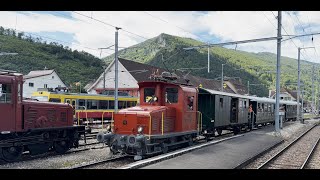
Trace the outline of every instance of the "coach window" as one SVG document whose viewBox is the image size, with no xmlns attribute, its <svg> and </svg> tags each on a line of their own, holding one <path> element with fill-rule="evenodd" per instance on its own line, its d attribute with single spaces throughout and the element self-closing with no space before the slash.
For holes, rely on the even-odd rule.
<svg viewBox="0 0 320 180">
<path fill-rule="evenodd" d="M 220 98 L 220 102 L 219 100 L 220 104 L 220 107 L 223 108 L 223 98 Z"/>
<path fill-rule="evenodd" d="M 178 88 L 166 88 L 166 92 L 165 97 L 166 95 L 165 100 L 166 98 L 166 103 L 171 103 L 169 104 L 173 103 L 177 103 L 178 101 Z"/>
<path fill-rule="evenodd" d="M 261 112 L 262 112 L 261 103 L 258 103 L 258 111 Z"/>
<path fill-rule="evenodd" d="M 144 102 L 148 102 L 153 98 L 151 97 L 155 95 L 155 88 L 144 88 Z"/>
<path fill-rule="evenodd" d="M 246 103 L 248 102 L 244 101 L 244 106 L 245 110 L 247 107 Z"/>
<path fill-rule="evenodd" d="M 239 100 L 239 109 L 242 109 L 243 105 L 243 101 L 241 100 Z"/>
<path fill-rule="evenodd" d="M 0 84 L 0 103 L 11 103 L 11 85 L 9 84 Z"/>
</svg>

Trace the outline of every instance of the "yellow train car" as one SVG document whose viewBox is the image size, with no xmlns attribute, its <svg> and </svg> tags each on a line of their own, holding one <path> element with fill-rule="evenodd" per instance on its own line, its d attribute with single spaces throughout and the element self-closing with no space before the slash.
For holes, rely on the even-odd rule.
<svg viewBox="0 0 320 180">
<path fill-rule="evenodd" d="M 33 93 L 31 98 L 40 101 L 52 102 L 63 103 L 67 103 L 71 105 L 74 109 L 74 119 L 77 124 L 81 124 L 90 122 L 92 123 L 94 121 L 98 123 L 102 120 L 107 120 L 108 123 L 113 118 L 114 108 L 114 96 L 108 95 L 101 95 L 83 94 L 59 92 L 38 91 Z M 118 98 L 118 109 L 122 109 L 134 106 L 138 103 L 138 97 L 133 97 L 128 95 L 124 96 L 119 95 Z"/>
</svg>

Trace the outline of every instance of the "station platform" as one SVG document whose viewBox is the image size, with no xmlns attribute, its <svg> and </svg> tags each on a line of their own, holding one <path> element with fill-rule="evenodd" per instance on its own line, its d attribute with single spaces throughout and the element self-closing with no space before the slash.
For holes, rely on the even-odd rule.
<svg viewBox="0 0 320 180">
<path fill-rule="evenodd" d="M 270 135 L 270 132 L 274 131 L 274 126 L 268 126 L 261 129 L 256 130 L 246 133 L 242 136 L 224 141 L 208 146 L 198 149 L 192 151 L 170 159 L 164 160 L 155 164 L 151 164 L 140 168 L 145 169 L 233 169 L 237 167 L 244 162 L 267 150 L 283 141 L 283 138 Z"/>
</svg>

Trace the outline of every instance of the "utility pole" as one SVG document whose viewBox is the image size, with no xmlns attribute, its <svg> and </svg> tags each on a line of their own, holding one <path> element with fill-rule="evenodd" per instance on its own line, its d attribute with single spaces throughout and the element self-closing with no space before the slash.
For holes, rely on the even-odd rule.
<svg viewBox="0 0 320 180">
<path fill-rule="evenodd" d="M 315 48 L 313 47 L 308 47 L 302 48 L 298 47 L 298 80 L 297 87 L 298 85 L 297 90 L 297 104 L 298 102 L 297 107 L 297 121 L 299 121 L 300 120 L 300 116 L 303 115 L 303 112 L 300 110 L 303 109 L 303 105 L 301 109 L 299 104 L 300 102 L 300 93 L 301 95 L 300 90 L 301 92 L 300 88 L 301 74 L 300 59 L 300 53 L 301 49 Z M 301 119 L 301 121 L 299 122 L 303 123 L 303 119 Z"/>
<path fill-rule="evenodd" d="M 315 100 L 314 85 L 314 70 L 315 66 L 313 63 L 312 72 L 312 114 L 316 113 L 315 112 Z"/>
<path fill-rule="evenodd" d="M 210 47 L 208 42 L 208 74 L 210 71 L 210 54 L 209 50 L 211 49 L 209 49 Z"/>
<path fill-rule="evenodd" d="M 279 126 L 279 109 L 280 91 L 280 66 L 281 48 L 281 38 L 282 40 L 281 31 L 281 11 L 278 11 L 278 18 L 277 16 L 278 21 L 277 38 L 277 69 L 276 86 L 276 99 L 275 116 L 275 131 L 278 132 L 280 131 Z"/>
<path fill-rule="evenodd" d="M 319 115 L 320 105 L 320 96 L 319 98 L 320 94 L 320 86 L 319 77 L 319 73 L 317 77 L 318 85 L 318 90 L 317 101 L 316 99 L 317 103 L 317 107 L 316 105 L 317 109 L 317 113 L 315 114 Z"/>
<path fill-rule="evenodd" d="M 248 88 L 247 86 L 248 92 L 248 97 L 250 95 L 249 92 L 250 87 L 250 83 L 249 80 L 247 84 Z"/>
<path fill-rule="evenodd" d="M 221 91 L 223 92 L 224 91 L 223 86 L 224 77 L 223 76 L 223 66 L 226 64 L 222 64 L 222 68 L 221 81 Z"/>
<path fill-rule="evenodd" d="M 115 113 L 119 112 L 118 111 L 118 30 L 122 28 L 116 27 L 115 38 L 115 102 L 114 100 L 115 104 L 114 103 L 115 107 Z"/>
<path fill-rule="evenodd" d="M 300 109 L 302 109 L 301 114 L 302 112 L 301 116 L 302 118 L 301 119 L 301 123 L 303 123 L 304 112 L 303 109 L 303 99 L 304 89 L 302 85 L 302 103 L 301 104 L 302 108 Z M 299 104 L 299 103 L 298 102 L 298 104 Z"/>
<path fill-rule="evenodd" d="M 300 104 L 300 52 L 301 48 L 299 46 L 298 49 L 298 77 L 297 92 L 297 104 L 298 102 L 297 107 L 297 121 L 301 120 L 300 119 L 300 114 L 301 110 L 300 106 L 299 102 Z M 303 105 L 302 108 L 303 110 Z"/>
</svg>

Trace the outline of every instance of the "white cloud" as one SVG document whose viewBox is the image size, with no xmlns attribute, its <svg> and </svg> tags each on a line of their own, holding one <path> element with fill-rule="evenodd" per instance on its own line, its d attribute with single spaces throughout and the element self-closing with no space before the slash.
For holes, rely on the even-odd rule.
<svg viewBox="0 0 320 180">
<path fill-rule="evenodd" d="M 185 37 L 189 37 L 199 39 L 205 39 L 198 34 L 209 34 L 213 36 L 213 39 L 219 38 L 222 42 L 276 36 L 277 32 L 277 21 L 273 15 L 277 16 L 277 12 L 273 12 L 268 11 L 264 12 L 257 12 L 253 11 L 243 12 L 236 11 L 199 13 L 200 12 L 174 12 L 170 11 L 162 12 L 156 11 L 147 12 L 127 11 L 123 12 L 119 11 L 110 11 L 106 12 L 100 11 L 88 12 L 80 11 L 79 13 L 95 18 L 115 26 L 119 26 L 126 30 L 142 36 L 146 38 L 151 38 L 163 33 Z M 24 12 L 23 14 L 15 12 L 0 12 L 0 25 L 5 27 L 16 28 L 22 31 L 37 33 L 45 31 L 50 32 L 63 32 L 73 34 L 74 43 L 72 42 L 71 48 L 86 51 L 99 57 L 100 52 L 97 48 L 106 47 L 114 44 L 115 28 L 95 21 L 89 18 L 80 15 L 74 12 L 71 12 L 72 19 L 50 14 L 42 14 L 31 12 Z M 288 34 L 297 34 L 302 32 L 298 21 L 299 19 L 306 32 L 320 32 L 320 12 L 308 12 L 302 11 L 297 13 L 298 18 L 291 12 L 282 12 L 282 24 Z M 253 52 L 259 52 L 264 51 L 276 53 L 276 41 L 263 42 L 238 45 L 238 49 Z M 136 44 L 146 39 L 120 30 L 119 33 L 119 46 L 126 47 Z M 282 42 L 282 55 L 297 58 L 297 49 L 291 40 Z M 320 44 L 320 37 L 314 36 L 313 44 L 309 38 L 302 38 L 293 40 L 297 46 L 306 47 Z M 313 50 L 307 50 L 302 57 L 312 60 L 316 60 L 320 56 L 316 56 Z M 102 56 L 113 53 L 113 51 L 104 50 Z M 97 50 L 88 49 L 84 47 L 89 47 Z M 286 34 L 282 28 L 282 34 Z"/>
</svg>

